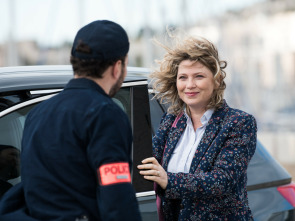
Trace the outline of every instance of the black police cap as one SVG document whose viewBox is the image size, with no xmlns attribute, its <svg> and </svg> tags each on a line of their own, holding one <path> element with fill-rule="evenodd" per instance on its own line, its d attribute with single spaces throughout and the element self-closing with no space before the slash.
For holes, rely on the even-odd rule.
<svg viewBox="0 0 295 221">
<path fill-rule="evenodd" d="M 93 59 L 105 61 L 106 60 L 114 60 L 124 56 L 128 54 L 129 48 L 129 42 L 127 34 L 125 30 L 118 24 L 114 22 L 106 20 L 98 20 L 88 24 L 80 29 L 77 33 L 72 47 L 71 55 L 76 58 L 87 60 Z M 87 50 L 81 49 L 81 45 L 86 48 Z"/>
</svg>

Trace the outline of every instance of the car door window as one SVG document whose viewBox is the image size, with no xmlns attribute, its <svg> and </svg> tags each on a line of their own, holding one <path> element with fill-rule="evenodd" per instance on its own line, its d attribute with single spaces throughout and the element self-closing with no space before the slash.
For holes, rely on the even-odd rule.
<svg viewBox="0 0 295 221">
<path fill-rule="evenodd" d="M 17 183 L 21 181 L 20 172 L 20 156 L 21 142 L 23 131 L 25 119 L 28 113 L 34 105 L 31 105 L 24 108 L 19 109 L 8 114 L 0 118 L 0 197 L 11 187 Z"/>
<path fill-rule="evenodd" d="M 123 87 L 125 88 L 121 88 L 116 95 L 112 98 L 115 103 L 126 113 L 129 118 L 130 121 L 131 119 L 131 102 L 130 91 L 130 87 Z"/>
<path fill-rule="evenodd" d="M 154 96 L 155 95 L 151 93 L 149 94 L 150 104 L 151 121 L 152 127 L 152 133 L 154 136 L 157 131 L 162 117 L 165 111 L 159 102 L 160 101 L 155 98 L 153 98 Z"/>
</svg>

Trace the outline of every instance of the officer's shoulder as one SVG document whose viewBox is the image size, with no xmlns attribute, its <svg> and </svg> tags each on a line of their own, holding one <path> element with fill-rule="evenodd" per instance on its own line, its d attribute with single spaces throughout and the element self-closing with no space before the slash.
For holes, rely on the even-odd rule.
<svg viewBox="0 0 295 221">
<path fill-rule="evenodd" d="M 104 100 L 100 105 L 102 110 L 104 110 L 108 113 L 113 115 L 114 118 L 119 117 L 125 116 L 126 115 L 126 111 L 124 106 L 119 100 L 113 99 L 108 99 Z"/>
</svg>

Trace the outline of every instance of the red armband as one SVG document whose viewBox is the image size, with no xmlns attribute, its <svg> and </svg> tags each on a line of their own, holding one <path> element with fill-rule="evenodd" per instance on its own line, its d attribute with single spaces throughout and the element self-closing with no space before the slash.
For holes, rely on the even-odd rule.
<svg viewBox="0 0 295 221">
<path fill-rule="evenodd" d="M 98 168 L 97 171 L 100 182 L 100 185 L 104 186 L 107 185 L 122 183 L 131 183 L 131 177 L 129 169 L 129 166 L 127 162 L 121 162 L 119 163 L 112 163 L 103 165 Z"/>
</svg>

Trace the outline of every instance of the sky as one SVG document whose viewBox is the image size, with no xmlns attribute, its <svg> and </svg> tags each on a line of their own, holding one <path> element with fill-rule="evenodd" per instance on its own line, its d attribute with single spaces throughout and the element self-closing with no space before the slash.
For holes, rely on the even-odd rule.
<svg viewBox="0 0 295 221">
<path fill-rule="evenodd" d="M 168 25 L 193 25 L 199 20 L 215 14 L 221 13 L 228 9 L 235 10 L 263 0 L 0 0 L 0 26 L 1 30 L 0 37 L 0 45 L 10 40 L 16 41 L 33 40 L 37 41 L 40 45 L 52 46 L 60 44 L 66 41 L 71 42 L 79 28 L 95 20 L 102 19 L 112 20 L 118 23 L 124 27 L 129 35 L 136 35 L 140 28 L 147 26 L 157 29 L 162 29 Z"/>
</svg>

